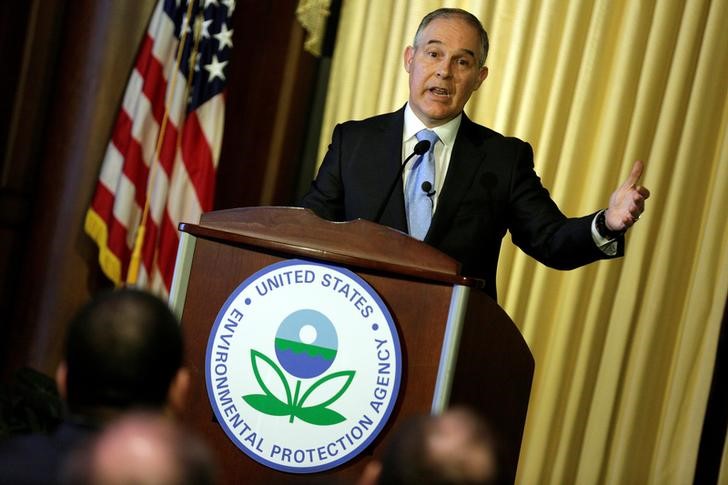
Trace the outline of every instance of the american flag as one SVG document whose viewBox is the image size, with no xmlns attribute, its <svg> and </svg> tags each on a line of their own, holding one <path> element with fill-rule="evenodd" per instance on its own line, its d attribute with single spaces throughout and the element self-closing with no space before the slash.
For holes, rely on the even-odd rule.
<svg viewBox="0 0 728 485">
<path fill-rule="evenodd" d="M 148 288 L 162 295 L 169 294 L 179 237 L 177 227 L 181 221 L 196 222 L 201 213 L 212 209 L 216 169 L 218 163 L 223 132 L 225 72 L 232 48 L 232 31 L 228 26 L 234 9 L 234 0 L 159 0 L 140 48 L 107 149 L 93 198 L 85 220 L 85 230 L 99 247 L 99 263 L 104 273 L 117 285 L 126 283 Z M 131 260 L 136 246 L 138 256 L 138 275 Z"/>
</svg>

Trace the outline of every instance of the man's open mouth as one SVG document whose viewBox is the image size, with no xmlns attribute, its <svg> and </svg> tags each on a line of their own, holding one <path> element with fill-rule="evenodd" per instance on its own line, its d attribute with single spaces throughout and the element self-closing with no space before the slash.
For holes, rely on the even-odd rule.
<svg viewBox="0 0 728 485">
<path fill-rule="evenodd" d="M 450 95 L 449 91 L 446 89 L 437 87 L 433 87 L 428 90 L 433 94 L 437 95 L 438 96 L 442 96 L 446 97 Z"/>
</svg>

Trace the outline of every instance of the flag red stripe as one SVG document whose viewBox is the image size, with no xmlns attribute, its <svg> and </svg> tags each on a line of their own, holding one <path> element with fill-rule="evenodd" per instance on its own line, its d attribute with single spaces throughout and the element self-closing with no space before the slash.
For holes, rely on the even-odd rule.
<svg viewBox="0 0 728 485">
<path fill-rule="evenodd" d="M 146 199 L 146 192 L 149 170 L 143 159 L 142 147 L 138 141 L 131 136 L 132 121 L 123 109 L 119 116 L 119 120 L 118 127 L 114 134 L 114 143 L 124 159 L 122 171 L 135 187 L 135 200 L 138 205 L 143 207 Z M 117 137 L 124 141 L 125 149 L 123 149 L 116 142 Z"/>
<path fill-rule="evenodd" d="M 112 142 L 121 155 L 125 155 L 129 148 L 132 138 L 132 120 L 123 108 L 118 114 L 112 137 Z"/>
<path fill-rule="evenodd" d="M 160 236 L 159 253 L 157 262 L 162 278 L 167 288 L 171 287 L 177 250 L 179 239 L 176 226 L 169 217 L 168 213 L 166 210 L 162 219 Z"/>
<path fill-rule="evenodd" d="M 211 151 L 195 113 L 191 113 L 185 121 L 183 130 L 181 150 L 184 163 L 203 212 L 211 210 L 213 205 L 213 197 L 215 182 L 215 170 Z"/>
<path fill-rule="evenodd" d="M 163 73 L 163 65 L 153 54 L 152 50 L 154 40 L 147 34 L 143 40 L 136 66 L 137 71 L 139 72 L 144 80 L 142 91 L 149 101 L 152 107 L 152 112 L 157 123 L 161 125 L 165 107 L 165 95 L 167 87 L 167 83 Z"/>
<path fill-rule="evenodd" d="M 122 265 L 121 277 L 123 281 L 125 279 L 128 267 L 128 263 L 131 253 L 126 241 L 127 239 L 127 230 L 115 217 L 111 217 L 108 226 L 108 236 L 107 245 L 110 251 L 114 253 L 122 261 L 126 263 Z"/>
<path fill-rule="evenodd" d="M 154 257 L 157 250 L 158 236 L 158 227 L 150 217 L 147 221 L 144 245 L 143 248 L 142 260 L 144 265 L 148 270 L 149 276 L 151 276 L 151 269 L 154 264 Z"/>
<path fill-rule="evenodd" d="M 171 176 L 172 168 L 174 164 L 176 152 L 178 133 L 175 125 L 168 121 L 164 137 L 160 150 L 159 161 L 160 165 L 168 176 Z"/>
<path fill-rule="evenodd" d="M 109 220 L 109 218 L 113 217 L 113 213 L 114 195 L 100 182 L 98 182 L 91 206 L 101 219 L 105 220 Z"/>
</svg>

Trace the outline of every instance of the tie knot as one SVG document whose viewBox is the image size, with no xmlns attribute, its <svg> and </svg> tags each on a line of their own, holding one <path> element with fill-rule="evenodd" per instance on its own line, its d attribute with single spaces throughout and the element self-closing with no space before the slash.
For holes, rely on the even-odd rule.
<svg viewBox="0 0 728 485">
<path fill-rule="evenodd" d="M 433 131 L 428 129 L 424 129 L 415 134 L 418 141 L 428 140 L 430 143 L 430 151 L 434 150 L 434 146 L 439 139 L 438 135 Z"/>
</svg>

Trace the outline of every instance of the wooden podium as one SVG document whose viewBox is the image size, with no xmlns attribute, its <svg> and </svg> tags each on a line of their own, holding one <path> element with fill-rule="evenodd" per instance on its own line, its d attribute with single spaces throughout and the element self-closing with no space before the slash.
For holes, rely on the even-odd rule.
<svg viewBox="0 0 728 485">
<path fill-rule="evenodd" d="M 413 415 L 441 412 L 451 405 L 466 405 L 481 414 L 494 432 L 499 444 L 501 477 L 505 483 L 514 481 L 527 410 L 534 366 L 533 358 L 519 331 L 502 309 L 479 288 L 480 281 L 460 276 L 458 263 L 443 253 L 400 232 L 368 221 L 334 223 L 322 220 L 305 208 L 263 207 L 226 210 L 203 214 L 199 224 L 180 224 L 182 235 L 170 298 L 171 304 L 181 318 L 185 341 L 186 362 L 192 373 L 192 386 L 185 421 L 212 445 L 222 468 L 225 480 L 230 483 L 314 482 L 318 480 L 353 483 L 370 459 L 382 454 L 397 423 Z M 399 394 L 388 423 L 366 451 L 339 467 L 318 473 L 300 475 L 281 472 L 260 464 L 239 450 L 215 420 L 207 394 L 204 367 L 208 337 L 218 312 L 228 297 L 242 281 L 266 266 L 289 259 L 309 260 L 346 268 L 367 282 L 380 296 L 394 318 L 402 350 L 402 376 Z"/>
</svg>

